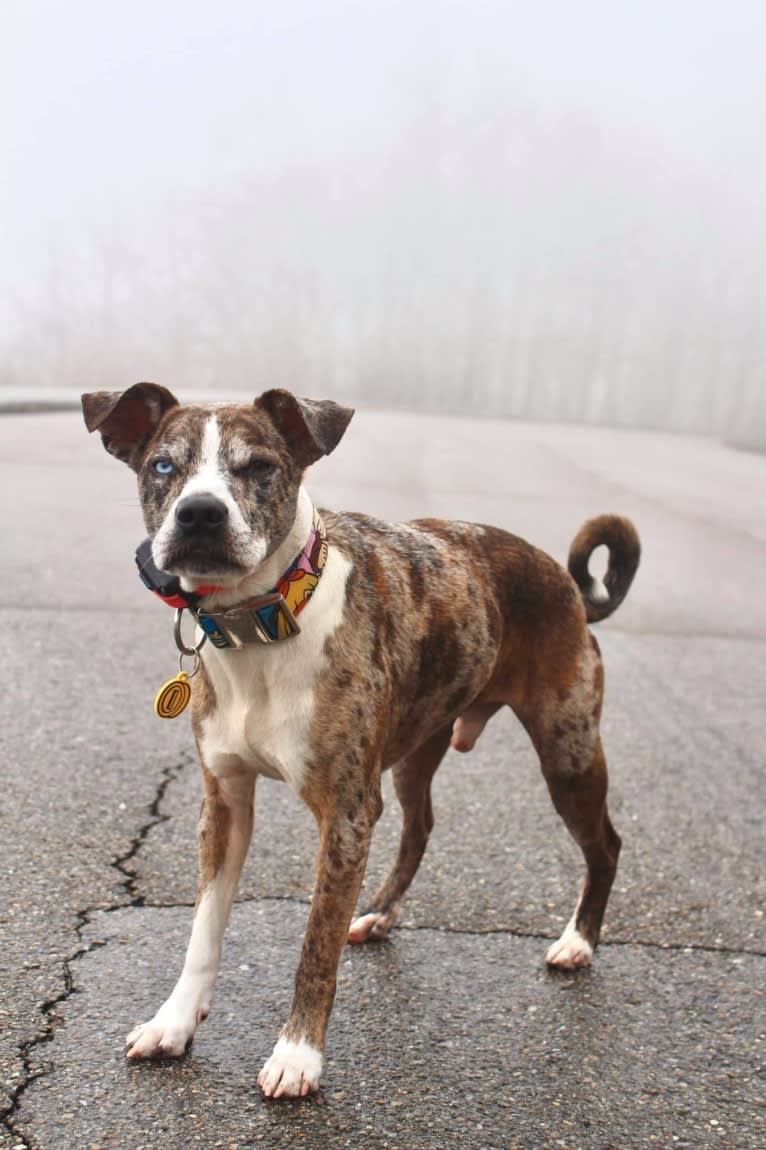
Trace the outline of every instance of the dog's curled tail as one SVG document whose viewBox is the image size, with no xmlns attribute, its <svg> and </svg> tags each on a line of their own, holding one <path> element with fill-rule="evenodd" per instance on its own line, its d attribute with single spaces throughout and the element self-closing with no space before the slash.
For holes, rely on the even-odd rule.
<svg viewBox="0 0 766 1150">
<path fill-rule="evenodd" d="M 602 515 L 589 520 L 580 528 L 571 545 L 568 560 L 568 570 L 580 589 L 586 608 L 588 622 L 596 622 L 610 616 L 624 599 L 630 587 L 640 561 L 641 548 L 638 533 L 630 520 L 616 515 Z M 609 552 L 608 568 L 603 581 L 592 576 L 589 570 L 589 560 L 594 549 L 602 545 L 607 547 Z"/>
</svg>

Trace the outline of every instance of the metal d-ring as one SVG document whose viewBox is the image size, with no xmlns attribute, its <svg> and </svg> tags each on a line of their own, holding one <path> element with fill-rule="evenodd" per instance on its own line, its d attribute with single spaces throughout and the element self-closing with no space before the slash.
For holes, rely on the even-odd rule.
<svg viewBox="0 0 766 1150">
<path fill-rule="evenodd" d="M 195 648 L 192 653 L 192 656 L 194 660 L 192 670 L 185 673 L 187 680 L 195 676 L 199 670 L 201 663 L 201 658 L 198 652 Z M 183 652 L 179 652 L 179 673 L 183 671 L 183 659 L 189 656 Z"/>
<path fill-rule="evenodd" d="M 199 657 L 199 652 L 207 639 L 207 634 L 203 632 L 202 638 L 196 646 L 189 647 L 184 643 L 181 631 L 181 621 L 184 608 L 177 608 L 174 623 L 174 637 L 176 645 L 181 655 L 194 656 Z"/>
</svg>

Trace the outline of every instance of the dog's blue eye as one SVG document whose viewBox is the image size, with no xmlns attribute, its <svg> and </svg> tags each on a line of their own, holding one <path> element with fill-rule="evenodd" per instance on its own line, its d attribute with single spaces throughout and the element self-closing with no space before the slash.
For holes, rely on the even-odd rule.
<svg viewBox="0 0 766 1150">
<path fill-rule="evenodd" d="M 165 476 L 173 474 L 175 470 L 174 466 L 168 459 L 158 459 L 153 463 L 154 470 L 159 474 Z"/>
</svg>

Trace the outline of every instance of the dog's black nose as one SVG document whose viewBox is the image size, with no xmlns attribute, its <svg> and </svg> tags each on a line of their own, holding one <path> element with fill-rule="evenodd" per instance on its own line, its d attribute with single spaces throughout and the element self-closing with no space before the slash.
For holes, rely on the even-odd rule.
<svg viewBox="0 0 766 1150">
<path fill-rule="evenodd" d="M 205 494 L 191 495 L 180 501 L 175 510 L 175 519 L 178 526 L 183 532 L 191 532 L 199 530 L 219 530 L 225 525 L 228 515 L 228 510 L 225 504 L 214 496 Z"/>
</svg>

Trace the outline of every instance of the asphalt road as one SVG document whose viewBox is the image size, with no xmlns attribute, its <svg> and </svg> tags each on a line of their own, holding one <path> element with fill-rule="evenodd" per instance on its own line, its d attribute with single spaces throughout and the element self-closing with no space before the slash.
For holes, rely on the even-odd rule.
<svg viewBox="0 0 766 1150">
<path fill-rule="evenodd" d="M 435 785 L 436 829 L 398 930 L 387 944 L 348 949 L 344 957 L 321 1094 L 314 1100 L 279 1104 L 262 1099 L 255 1080 L 287 1009 L 306 912 L 315 838 L 312 820 L 284 786 L 259 783 L 254 844 L 228 935 L 216 1005 L 187 1058 L 176 1064 L 126 1065 L 122 1035 L 163 1001 L 181 965 L 194 899 L 199 781 L 186 720 L 162 723 L 150 711 L 155 687 L 175 669 L 170 613 L 143 590 L 134 573 L 132 553 L 142 533 L 132 474 L 105 454 L 74 413 L 9 415 L 0 419 L 4 652 L 0 734 L 3 788 L 0 806 L 0 1110 L 0 1150 L 134 1150 L 164 1148 L 324 1147 L 611 1150 L 701 1147 L 755 1150 L 766 1145 L 766 850 L 764 846 L 764 709 L 766 686 L 766 459 L 706 441 L 654 434 L 363 412 L 335 455 L 314 468 L 309 485 L 318 502 L 399 518 L 432 514 L 498 523 L 563 558 L 577 526 L 590 514 L 613 510 L 632 515 L 642 535 L 645 559 L 629 599 L 598 631 L 608 673 L 603 732 L 611 770 L 613 816 L 625 843 L 603 941 L 591 971 L 572 976 L 547 974 L 542 956 L 572 911 L 580 878 L 579 858 L 554 814 L 525 735 L 509 714 L 493 720 L 472 755 L 446 759 Z M 373 884 L 390 860 L 399 828 L 395 803 L 387 803 L 369 866 Z"/>
</svg>

